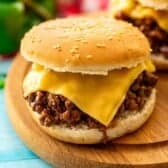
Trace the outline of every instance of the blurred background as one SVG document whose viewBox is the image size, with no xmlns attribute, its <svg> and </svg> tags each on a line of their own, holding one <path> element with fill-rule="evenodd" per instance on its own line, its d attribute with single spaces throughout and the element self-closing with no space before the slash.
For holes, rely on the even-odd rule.
<svg viewBox="0 0 168 168">
<path fill-rule="evenodd" d="M 108 4 L 108 0 L 1 0 L 0 3 L 0 52 L 1 56 L 13 54 L 18 51 L 20 40 L 23 36 L 26 31 L 30 29 L 33 25 L 39 24 L 40 22 L 58 17 L 65 17 L 71 15 L 75 15 L 88 12 L 94 12 L 100 10 L 104 10 L 106 9 Z"/>
<path fill-rule="evenodd" d="M 16 55 L 19 50 L 20 41 L 26 31 L 27 31 L 34 25 L 36 25 L 43 21 L 60 17 L 65 17 L 73 15 L 77 15 L 94 12 L 106 10 L 108 8 L 109 0 L 0 0 L 0 71 L 0 89 L 4 87 L 4 81 L 6 74 L 3 69 L 6 62 L 6 60 L 12 59 Z"/>
</svg>

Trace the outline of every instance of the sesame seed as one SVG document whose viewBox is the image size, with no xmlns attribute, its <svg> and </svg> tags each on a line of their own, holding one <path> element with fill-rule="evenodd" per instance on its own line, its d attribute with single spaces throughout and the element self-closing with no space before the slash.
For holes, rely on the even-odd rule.
<svg viewBox="0 0 168 168">
<path fill-rule="evenodd" d="M 78 52 L 77 49 L 73 48 L 71 50 L 70 48 L 70 53 L 75 54 L 79 53 Z"/>
<path fill-rule="evenodd" d="M 123 35 L 124 33 L 123 32 L 119 32 L 118 35 Z"/>
<path fill-rule="evenodd" d="M 81 39 L 75 39 L 75 41 L 81 41 Z"/>
<path fill-rule="evenodd" d="M 78 49 L 80 48 L 77 46 L 72 47 L 77 50 Z"/>
<path fill-rule="evenodd" d="M 57 49 L 61 47 L 59 46 L 61 45 L 57 44 L 52 47 L 55 49 Z"/>
<path fill-rule="evenodd" d="M 88 41 L 84 40 L 82 40 L 82 43 L 88 43 Z"/>
<path fill-rule="evenodd" d="M 112 40 L 112 37 L 111 36 L 106 39 L 111 40 Z"/>
<path fill-rule="evenodd" d="M 54 47 L 52 48 L 56 49 L 60 48 L 60 45 L 58 44 L 52 46 Z"/>
<path fill-rule="evenodd" d="M 103 44 L 96 44 L 96 47 L 101 48 L 105 48 L 106 47 L 105 44 L 101 43 Z"/>
<path fill-rule="evenodd" d="M 86 57 L 89 59 L 93 57 L 92 55 L 87 55 Z"/>
</svg>

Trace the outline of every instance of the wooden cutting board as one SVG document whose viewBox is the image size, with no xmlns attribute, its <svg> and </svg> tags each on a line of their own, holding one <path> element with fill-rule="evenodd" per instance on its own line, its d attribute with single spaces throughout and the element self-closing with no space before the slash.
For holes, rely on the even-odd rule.
<svg viewBox="0 0 168 168">
<path fill-rule="evenodd" d="M 22 82 L 27 71 L 30 66 L 30 63 L 26 62 L 21 56 L 17 56 L 13 63 L 9 72 L 7 81 L 6 86 L 6 100 L 8 112 L 10 118 L 16 131 L 27 146 L 31 148 L 37 155 L 50 163 L 55 166 L 62 168 L 116 168 L 121 167 L 119 168 L 133 167 L 137 168 L 141 167 L 146 168 L 150 167 L 151 168 L 157 167 L 161 168 L 163 167 L 168 168 L 168 74 L 158 74 L 160 78 L 158 85 L 157 101 L 155 109 L 152 115 L 147 123 L 140 129 L 134 133 L 121 138 L 110 143 L 106 145 L 74 145 L 60 142 L 54 139 L 43 132 L 36 124 L 32 119 L 26 106 L 25 102 L 23 98 L 22 87 Z"/>
</svg>

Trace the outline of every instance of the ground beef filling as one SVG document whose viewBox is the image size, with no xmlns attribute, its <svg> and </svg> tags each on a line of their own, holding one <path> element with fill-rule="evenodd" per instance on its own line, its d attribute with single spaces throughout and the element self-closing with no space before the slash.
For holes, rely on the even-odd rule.
<svg viewBox="0 0 168 168">
<path fill-rule="evenodd" d="M 168 32 L 167 32 L 160 28 L 156 21 L 155 20 L 151 18 L 137 19 L 133 19 L 128 16 L 122 12 L 118 13 L 116 16 L 117 20 L 118 19 L 124 20 L 131 23 L 135 26 L 139 28 L 141 32 L 142 31 L 145 34 L 149 41 L 151 45 L 152 51 L 155 55 L 156 54 L 162 53 L 167 59 L 168 57 Z"/>
<path fill-rule="evenodd" d="M 40 121 L 42 125 L 47 126 L 51 126 L 55 124 L 65 124 L 68 126 L 72 127 L 78 124 L 84 124 L 86 125 L 90 128 L 104 128 L 104 126 L 84 113 L 72 102 L 65 97 L 61 95 L 56 95 L 43 91 L 38 91 L 28 95 L 26 98 L 32 110 L 40 114 Z M 157 81 L 157 76 L 151 73 L 144 71 L 145 72 L 141 73 L 131 86 L 128 92 L 124 101 L 120 107 L 116 116 L 115 115 L 116 118 L 121 117 L 127 110 L 130 113 L 136 110 L 141 110 L 143 107 L 147 99 L 150 95 L 152 90 L 155 86 Z M 113 94 L 112 92 L 111 90 L 111 94 Z"/>
</svg>

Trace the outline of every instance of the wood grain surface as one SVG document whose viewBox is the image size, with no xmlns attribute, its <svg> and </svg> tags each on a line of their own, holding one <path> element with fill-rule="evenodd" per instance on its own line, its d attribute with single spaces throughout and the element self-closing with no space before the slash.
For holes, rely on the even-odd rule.
<svg viewBox="0 0 168 168">
<path fill-rule="evenodd" d="M 22 82 L 25 75 L 31 63 L 26 62 L 22 57 L 18 56 L 13 63 L 9 73 L 6 85 L 6 100 L 8 112 L 10 118 L 14 127 L 21 138 L 35 153 L 53 165 L 62 168 L 98 168 L 122 168 L 131 167 L 140 168 L 138 167 L 149 168 L 147 167 L 154 168 L 156 167 L 161 168 L 168 168 L 168 79 L 167 74 L 159 74 L 160 78 L 157 88 L 158 88 L 157 99 L 156 107 L 153 114 L 150 118 L 148 122 L 140 129 L 134 133 L 114 141 L 106 145 L 74 145 L 60 142 L 54 139 L 43 132 L 36 124 L 32 119 L 26 106 L 25 102 L 23 98 L 22 87 Z"/>
</svg>

